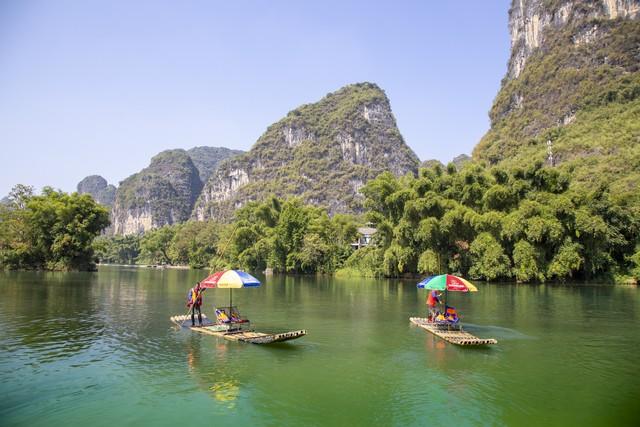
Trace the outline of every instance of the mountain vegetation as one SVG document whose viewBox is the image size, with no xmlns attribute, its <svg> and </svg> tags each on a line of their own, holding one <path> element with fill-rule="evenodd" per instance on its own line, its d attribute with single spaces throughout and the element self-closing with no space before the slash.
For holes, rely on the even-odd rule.
<svg viewBox="0 0 640 427">
<path fill-rule="evenodd" d="M 507 166 L 529 165 L 542 161 L 550 162 L 549 148 L 553 157 L 553 164 L 561 170 L 572 175 L 572 185 L 582 187 L 587 191 L 595 187 L 607 186 L 610 197 L 640 207 L 640 197 L 637 190 L 640 185 L 640 60 L 637 53 L 640 42 L 640 24 L 637 7 L 623 17 L 613 15 L 605 2 L 597 1 L 584 2 L 558 1 L 543 5 L 554 22 L 558 20 L 561 12 L 566 14 L 564 25 L 550 25 L 539 35 L 543 40 L 531 53 L 517 77 L 506 77 L 490 112 L 492 127 L 474 150 L 474 159 Z M 524 4 L 535 3 L 530 0 Z"/>
<path fill-rule="evenodd" d="M 225 147 L 219 147 L 199 146 L 190 149 L 186 151 L 198 171 L 202 183 L 206 183 L 210 176 L 217 168 L 222 161 L 239 155 L 245 152 L 241 150 L 230 149 Z"/>
<path fill-rule="evenodd" d="M 194 212 L 194 217 L 201 220 L 212 218 L 230 219 L 235 208 L 248 202 L 264 200 L 270 195 L 286 198 L 297 195 L 305 203 L 327 208 L 330 213 L 362 212 L 362 197 L 358 192 L 359 187 L 386 169 L 398 175 L 417 170 L 419 159 L 405 143 L 398 129 L 385 93 L 375 84 L 361 83 L 348 86 L 329 94 L 317 103 L 304 105 L 290 112 L 285 118 L 270 126 L 247 153 L 223 163 L 206 184 Z"/>
<path fill-rule="evenodd" d="M 190 157 L 184 149 L 164 151 L 153 157 L 148 167 L 122 181 L 118 189 L 112 215 L 114 224 L 115 234 L 132 234 L 169 224 L 186 221 L 190 217 L 192 208 L 202 188 L 202 184 L 198 171 Z"/>
</svg>

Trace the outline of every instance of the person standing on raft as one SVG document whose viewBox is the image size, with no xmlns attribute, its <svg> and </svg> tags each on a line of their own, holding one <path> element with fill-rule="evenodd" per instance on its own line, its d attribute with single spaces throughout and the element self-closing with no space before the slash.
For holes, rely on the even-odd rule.
<svg viewBox="0 0 640 427">
<path fill-rule="evenodd" d="M 202 326 L 202 315 L 201 311 L 202 299 L 202 294 L 204 290 L 200 286 L 199 281 L 190 291 L 190 297 L 187 305 L 190 307 L 191 313 L 192 326 L 195 326 L 195 311 L 198 310 L 198 316 L 199 326 Z"/>
<path fill-rule="evenodd" d="M 436 317 L 438 312 L 437 305 L 441 303 L 440 298 L 442 294 L 435 290 L 433 290 L 427 295 L 426 305 L 428 306 L 429 316 L 429 321 L 433 321 Z"/>
</svg>

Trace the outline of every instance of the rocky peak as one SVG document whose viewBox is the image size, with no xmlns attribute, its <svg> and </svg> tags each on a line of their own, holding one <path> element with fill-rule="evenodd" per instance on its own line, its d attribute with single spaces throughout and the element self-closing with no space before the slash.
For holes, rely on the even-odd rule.
<svg viewBox="0 0 640 427">
<path fill-rule="evenodd" d="M 114 207 L 112 213 L 114 233 L 126 235 L 139 233 L 168 224 L 186 221 L 189 217 L 194 204 L 203 186 L 198 170 L 185 150 L 178 149 L 164 151 L 153 157 L 148 167 L 122 181 L 117 191 Z"/>
<path fill-rule="evenodd" d="M 86 177 L 77 184 L 77 192 L 80 194 L 89 194 L 99 203 L 106 206 L 112 207 L 115 199 L 116 187 L 110 184 L 100 175 L 91 175 Z"/>
<path fill-rule="evenodd" d="M 640 0 L 513 0 L 509 15 L 509 29 L 511 37 L 511 56 L 508 68 L 507 79 L 515 79 L 519 77 L 528 59 L 534 51 L 545 43 L 545 30 L 552 28 L 557 29 L 571 23 L 580 21 L 585 22 L 597 19 L 636 18 L 640 12 Z M 576 36 L 575 42 L 588 42 L 597 32 L 597 22 L 591 26 L 587 26 L 583 29 L 583 33 Z"/>
<path fill-rule="evenodd" d="M 376 84 L 360 83 L 347 86 L 326 96 L 318 102 L 301 106 L 276 123 L 270 126 L 247 153 L 223 163 L 208 181 L 194 211 L 194 217 L 202 220 L 208 218 L 228 218 L 234 209 L 251 200 L 260 199 L 271 193 L 282 197 L 299 196 L 309 203 L 325 206 L 332 212 L 352 212 L 361 210 L 362 198 L 357 191 L 362 185 L 382 171 L 389 170 L 397 175 L 417 170 L 419 159 L 405 143 L 398 129 L 386 94 Z"/>
<path fill-rule="evenodd" d="M 457 170 L 461 170 L 464 166 L 464 165 L 472 160 L 471 156 L 470 156 L 466 154 L 460 154 L 452 159 L 452 163 L 455 165 Z"/>
<path fill-rule="evenodd" d="M 199 146 L 187 150 L 187 153 L 198 170 L 201 181 L 205 183 L 213 172 L 217 169 L 219 163 L 227 159 L 232 158 L 245 152 L 241 150 L 235 150 L 224 147 L 219 147 Z"/>
</svg>

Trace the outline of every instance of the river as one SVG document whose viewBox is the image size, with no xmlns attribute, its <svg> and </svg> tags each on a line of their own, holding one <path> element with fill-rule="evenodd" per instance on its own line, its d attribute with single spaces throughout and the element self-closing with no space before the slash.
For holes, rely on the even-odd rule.
<svg viewBox="0 0 640 427">
<path fill-rule="evenodd" d="M 449 293 L 449 301 L 459 309 L 467 329 L 479 336 L 497 338 L 498 345 L 487 348 L 454 347 L 409 324 L 408 317 L 424 313 L 425 290 L 417 290 L 414 281 L 261 276 L 263 287 L 233 291 L 233 300 L 260 331 L 306 329 L 309 335 L 294 341 L 267 346 L 233 342 L 172 327 L 168 316 L 185 312 L 185 291 L 208 272 L 204 271 L 102 267 L 95 273 L 0 272 L 0 426 L 181 426 L 185 425 L 362 426 L 376 425 L 407 426 L 485 425 L 630 426 L 640 423 L 640 293 L 636 287 L 490 284 L 478 283 L 479 292 L 472 294 Z M 209 313 L 214 303 L 223 305 L 229 296 L 227 290 L 206 290 L 204 309 Z"/>
</svg>

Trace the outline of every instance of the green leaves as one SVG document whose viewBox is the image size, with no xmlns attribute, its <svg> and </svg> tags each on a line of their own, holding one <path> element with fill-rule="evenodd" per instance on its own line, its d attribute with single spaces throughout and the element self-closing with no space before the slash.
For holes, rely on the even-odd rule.
<svg viewBox="0 0 640 427">
<path fill-rule="evenodd" d="M 369 210 L 366 217 L 376 223 L 376 241 L 381 250 L 369 256 L 377 256 L 384 275 L 397 276 L 410 272 L 431 273 L 450 271 L 490 280 L 515 278 L 520 282 L 543 281 L 550 277 L 561 281 L 573 277 L 587 278 L 606 273 L 618 265 L 623 265 L 638 238 L 638 213 L 613 204 L 606 191 L 600 189 L 592 194 L 570 191 L 568 175 L 537 163 L 525 168 L 486 169 L 477 164 L 469 163 L 458 173 L 448 172 L 443 174 L 441 168 L 421 169 L 418 176 L 397 178 L 385 173 L 368 183 L 363 190 Z"/>
<path fill-rule="evenodd" d="M 492 280 L 499 278 L 508 278 L 510 275 L 510 262 L 499 242 L 490 234 L 485 232 L 478 235 L 472 243 L 470 247 L 470 252 L 473 262 L 472 266 L 469 271 L 469 275 L 473 278 Z"/>
<path fill-rule="evenodd" d="M 578 271 L 584 263 L 584 260 L 581 254 L 582 246 L 568 239 L 567 239 L 559 249 L 553 258 L 548 269 L 548 278 L 558 278 L 556 279 L 563 281 L 569 278 L 573 277 L 574 272 Z"/>
<path fill-rule="evenodd" d="M 15 268 L 73 270 L 84 270 L 94 268 L 92 241 L 109 223 L 109 215 L 107 209 L 97 204 L 89 195 L 67 194 L 45 186 L 42 195 L 34 196 L 31 188 L 19 185 L 15 187 L 11 194 L 9 207 L 3 207 L 0 211 L 0 235 L 3 241 L 0 245 L 0 268 Z"/>
</svg>

